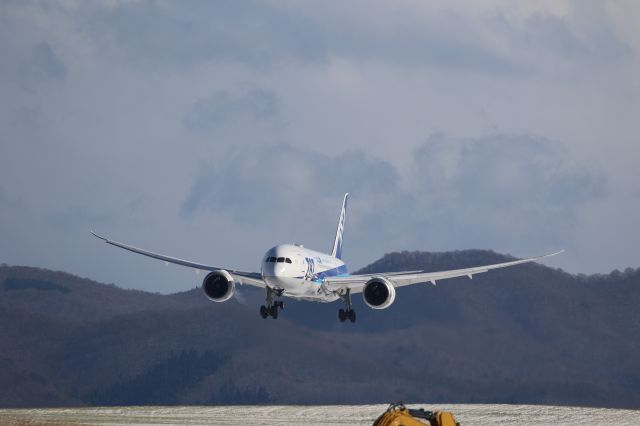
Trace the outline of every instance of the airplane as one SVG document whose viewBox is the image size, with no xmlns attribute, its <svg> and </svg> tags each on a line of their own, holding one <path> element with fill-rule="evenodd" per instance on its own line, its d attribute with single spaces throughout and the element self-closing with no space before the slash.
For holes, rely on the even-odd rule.
<svg viewBox="0 0 640 426">
<path fill-rule="evenodd" d="M 351 295 L 362 293 L 365 304 L 372 309 L 387 309 L 396 299 L 396 288 L 419 283 L 435 284 L 440 280 L 465 276 L 472 279 L 474 275 L 495 269 L 509 267 L 539 260 L 562 253 L 564 250 L 544 255 L 495 264 L 437 272 L 409 271 L 350 275 L 342 257 L 343 237 L 349 193 L 346 193 L 343 200 L 332 250 L 329 254 L 309 249 L 297 244 L 282 244 L 269 249 L 262 258 L 261 272 L 247 272 L 222 268 L 180 259 L 148 251 L 108 239 L 91 231 L 92 235 L 114 246 L 159 260 L 209 272 L 202 281 L 202 288 L 206 296 L 214 302 L 225 302 L 233 297 L 236 285 L 249 285 L 266 289 L 266 304 L 260 307 L 260 315 L 264 318 L 270 317 L 277 320 L 279 310 L 284 309 L 283 297 L 318 302 L 331 302 L 341 299 L 345 304 L 345 308 L 339 308 L 338 315 L 340 322 L 356 322 L 356 313 L 352 306 Z"/>
</svg>

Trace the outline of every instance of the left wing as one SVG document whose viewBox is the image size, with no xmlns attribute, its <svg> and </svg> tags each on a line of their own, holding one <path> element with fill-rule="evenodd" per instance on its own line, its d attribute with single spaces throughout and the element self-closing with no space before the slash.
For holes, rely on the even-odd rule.
<svg viewBox="0 0 640 426">
<path fill-rule="evenodd" d="M 437 281 L 450 278 L 467 276 L 471 279 L 476 274 L 486 272 L 490 270 L 508 267 L 539 260 L 562 253 L 564 249 L 557 252 L 540 256 L 496 264 L 468 268 L 445 271 L 433 272 L 401 272 L 359 275 L 330 277 L 325 278 L 323 284 L 326 290 L 331 291 L 339 291 L 343 289 L 350 289 L 351 294 L 362 292 L 365 283 L 374 277 L 383 277 L 387 279 L 396 287 L 400 287 L 420 283 L 425 283 L 430 282 L 435 285 Z"/>
<path fill-rule="evenodd" d="M 114 246 L 139 254 L 167 262 L 193 268 L 198 270 L 213 271 L 225 270 L 231 274 L 241 284 L 247 284 L 263 288 L 266 286 L 262 277 L 259 273 L 247 272 L 227 269 L 198 263 L 180 259 L 152 252 L 114 241 L 99 235 L 91 231 L 92 235 Z"/>
</svg>

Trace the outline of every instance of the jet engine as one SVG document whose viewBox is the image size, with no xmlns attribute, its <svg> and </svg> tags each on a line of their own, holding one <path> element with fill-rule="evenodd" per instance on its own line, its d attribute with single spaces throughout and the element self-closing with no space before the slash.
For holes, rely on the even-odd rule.
<svg viewBox="0 0 640 426">
<path fill-rule="evenodd" d="M 377 309 L 386 309 L 394 302 L 396 295 L 395 287 L 393 285 L 389 280 L 383 277 L 374 277 L 365 283 L 362 294 L 365 302 L 370 308 Z"/>
<path fill-rule="evenodd" d="M 226 270 L 220 270 L 218 271 L 210 272 L 203 280 L 202 288 L 208 298 L 213 301 L 218 302 L 223 302 L 228 300 L 234 295 L 235 284 L 231 275 Z"/>
</svg>

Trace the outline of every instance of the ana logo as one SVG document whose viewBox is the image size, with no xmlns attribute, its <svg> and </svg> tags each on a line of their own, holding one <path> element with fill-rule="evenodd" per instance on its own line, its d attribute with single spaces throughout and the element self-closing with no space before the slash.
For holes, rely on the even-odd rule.
<svg viewBox="0 0 640 426">
<path fill-rule="evenodd" d="M 305 274 L 305 279 L 310 280 L 313 278 L 315 269 L 315 262 L 313 258 L 307 257 L 306 256 L 305 261 L 307 264 L 307 270 Z"/>
</svg>

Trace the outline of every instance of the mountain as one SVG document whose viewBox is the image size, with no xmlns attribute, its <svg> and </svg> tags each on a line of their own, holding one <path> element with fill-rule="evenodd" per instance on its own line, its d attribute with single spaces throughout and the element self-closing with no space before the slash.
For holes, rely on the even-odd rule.
<svg viewBox="0 0 640 426">
<path fill-rule="evenodd" d="M 374 311 L 365 306 L 359 294 L 353 297 L 359 320 L 356 324 L 338 322 L 337 311 L 341 305 L 288 301 L 278 320 L 260 318 L 257 311 L 265 296 L 259 289 L 240 287 L 237 297 L 226 303 L 210 303 L 199 289 L 168 296 L 118 288 L 60 272 L 26 267 L 0 265 L 0 407 L 80 406 L 85 405 L 296 404 L 342 404 L 383 403 L 400 400 L 457 403 L 522 403 L 640 408 L 640 269 L 593 276 L 573 275 L 537 264 L 528 264 L 474 276 L 474 280 L 456 279 L 399 289 L 395 303 L 388 310 Z M 367 273 L 404 270 L 440 270 L 506 261 L 511 257 L 487 251 L 471 250 L 442 253 L 406 252 L 389 254 L 359 271 Z"/>
</svg>

